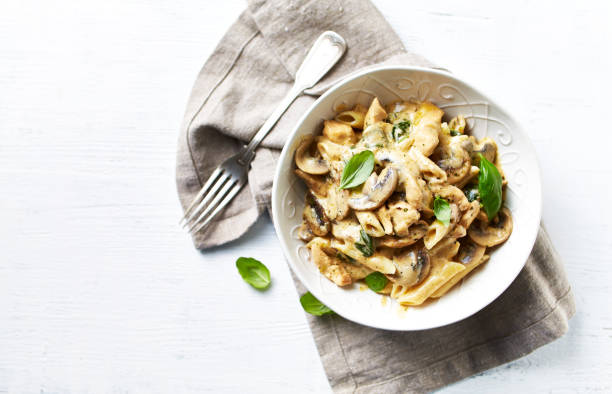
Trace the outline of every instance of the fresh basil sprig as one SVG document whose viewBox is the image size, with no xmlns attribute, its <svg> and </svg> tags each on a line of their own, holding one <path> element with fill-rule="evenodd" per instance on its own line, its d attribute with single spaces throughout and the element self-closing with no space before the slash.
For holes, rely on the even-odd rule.
<svg viewBox="0 0 612 394">
<path fill-rule="evenodd" d="M 372 238 L 364 231 L 366 230 L 361 229 L 360 234 L 361 242 L 355 242 L 355 247 L 366 257 L 371 257 L 374 253 L 375 249 Z"/>
<path fill-rule="evenodd" d="M 493 219 L 501 207 L 502 203 L 502 178 L 497 168 L 480 153 L 480 171 L 478 179 L 478 190 L 482 206 L 486 213 L 489 220 Z"/>
<path fill-rule="evenodd" d="M 271 281 L 269 269 L 262 263 L 254 258 L 239 257 L 236 262 L 236 266 L 242 278 L 253 287 L 259 290 L 263 290 L 270 286 Z"/>
<path fill-rule="evenodd" d="M 434 202 L 434 213 L 437 219 L 445 225 L 448 226 L 450 223 L 451 213 L 451 209 L 449 203 L 444 199 L 436 195 Z"/>
<path fill-rule="evenodd" d="M 376 292 L 383 290 L 389 281 L 387 277 L 381 273 L 376 271 L 371 273 L 364 278 L 365 282 L 370 289 Z"/>
<path fill-rule="evenodd" d="M 300 302 L 304 310 L 309 313 L 316 316 L 320 316 L 328 314 L 333 314 L 334 312 L 329 308 L 321 302 L 309 292 L 308 292 L 300 297 Z"/>
<path fill-rule="evenodd" d="M 341 179 L 340 185 L 340 189 L 352 188 L 360 185 L 366 181 L 371 174 L 374 168 L 375 162 L 374 154 L 369 150 L 365 150 L 353 156 L 348 162 L 344 168 Z"/>
</svg>

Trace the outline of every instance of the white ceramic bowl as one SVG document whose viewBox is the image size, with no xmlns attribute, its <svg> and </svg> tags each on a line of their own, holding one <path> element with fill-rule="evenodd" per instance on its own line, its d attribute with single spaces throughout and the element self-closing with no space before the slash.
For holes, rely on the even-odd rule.
<svg viewBox="0 0 612 394">
<path fill-rule="evenodd" d="M 275 175 L 272 196 L 272 206 L 275 228 L 286 256 L 292 269 L 309 291 L 338 314 L 357 323 L 373 327 L 392 330 L 419 330 L 443 326 L 466 318 L 482 309 L 505 291 L 524 266 L 537 236 L 541 213 L 541 194 L 540 173 L 535 151 L 525 132 L 519 124 L 493 101 L 465 82 L 446 72 L 423 68 L 400 66 L 385 66 L 354 73 L 330 89 L 313 104 L 296 125 L 282 151 Z M 375 95 L 385 104 L 399 100 L 429 100 L 444 110 L 446 121 L 458 114 L 465 115 L 470 132 L 478 138 L 489 136 L 497 142 L 501 160 L 508 182 L 506 206 L 513 212 L 514 231 L 506 243 L 492 253 L 490 261 L 470 275 L 445 296 L 423 307 L 414 307 L 404 311 L 393 299 L 382 301 L 383 296 L 368 290 L 363 291 L 358 283 L 347 289 L 339 288 L 323 276 L 309 259 L 309 251 L 297 236 L 304 202 L 305 186 L 294 174 L 294 153 L 301 138 L 306 134 L 321 134 L 323 120 L 333 118 L 339 109 L 351 107 L 357 103 L 367 106 Z"/>
</svg>

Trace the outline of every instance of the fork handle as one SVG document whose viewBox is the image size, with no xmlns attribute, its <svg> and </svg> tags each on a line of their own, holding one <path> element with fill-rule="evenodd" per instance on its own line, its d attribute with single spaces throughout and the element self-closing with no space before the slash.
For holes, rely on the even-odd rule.
<svg viewBox="0 0 612 394">
<path fill-rule="evenodd" d="M 244 149 L 238 161 L 242 165 L 247 166 L 253 158 L 255 150 L 291 104 L 305 90 L 315 85 L 336 63 L 342 56 L 346 49 L 346 44 L 343 38 L 335 32 L 327 31 L 322 34 L 315 42 L 302 63 L 296 74 L 294 85 Z"/>
<path fill-rule="evenodd" d="M 244 149 L 242 154 L 238 161 L 241 165 L 248 165 L 253 158 L 255 149 L 256 149 L 271 130 L 280 118 L 297 97 L 302 94 L 302 93 L 305 88 L 301 88 L 294 84 L 290 91 L 286 95 L 268 118 L 259 130 Z"/>
</svg>

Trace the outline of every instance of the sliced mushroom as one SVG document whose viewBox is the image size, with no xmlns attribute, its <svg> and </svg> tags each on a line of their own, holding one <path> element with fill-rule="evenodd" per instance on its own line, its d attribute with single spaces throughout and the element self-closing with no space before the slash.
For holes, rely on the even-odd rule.
<svg viewBox="0 0 612 394">
<path fill-rule="evenodd" d="M 428 224 L 424 221 L 419 221 L 411 226 L 407 235 L 402 237 L 392 236 L 388 235 L 378 239 L 377 241 L 378 245 L 387 247 L 392 248 L 401 248 L 409 246 L 415 243 L 424 237 L 426 233 L 428 228 Z"/>
<path fill-rule="evenodd" d="M 295 169 L 295 174 L 303 180 L 306 184 L 309 189 L 319 196 L 323 197 L 327 196 L 328 188 L 329 188 L 327 182 L 322 178 L 324 177 L 309 174 L 299 169 Z"/>
<path fill-rule="evenodd" d="M 395 274 L 391 275 L 386 275 L 388 279 L 399 285 L 407 287 L 412 287 L 422 282 L 429 273 L 431 266 L 429 254 L 423 248 L 412 248 L 394 257 L 393 262 L 397 270 Z"/>
<path fill-rule="evenodd" d="M 498 213 L 496 218 L 489 222 L 480 220 L 469 227 L 468 233 L 469 237 L 476 243 L 482 246 L 489 247 L 501 244 L 507 240 L 511 234 L 513 229 L 513 223 L 510 211 L 504 207 Z"/>
<path fill-rule="evenodd" d="M 303 212 L 303 219 L 308 225 L 313 234 L 320 236 L 325 236 L 330 231 L 331 227 L 329 222 L 325 216 L 322 208 L 317 204 L 315 199 L 308 194 L 306 203 Z"/>
<path fill-rule="evenodd" d="M 314 136 L 309 136 L 303 140 L 296 151 L 295 156 L 295 162 L 298 168 L 303 171 L 310 174 L 321 175 L 329 172 L 329 164 L 319 155 L 316 157 L 311 154 L 311 145 L 314 140 Z"/>
<path fill-rule="evenodd" d="M 362 193 L 359 197 L 350 198 L 348 201 L 348 205 L 353 209 L 361 211 L 362 210 L 372 210 L 381 206 L 391 195 L 394 191 L 397 185 L 398 179 L 397 171 L 391 167 L 386 167 L 378 176 L 374 171 L 363 186 Z"/>
<path fill-rule="evenodd" d="M 314 237 L 315 236 L 307 223 L 301 223 L 303 224 L 299 227 L 297 235 L 300 239 L 306 242 L 307 242 L 311 241 Z"/>
<path fill-rule="evenodd" d="M 435 150 L 432 157 L 438 166 L 446 172 L 448 183 L 455 184 L 461 181 L 469 174 L 471 166 L 471 160 L 469 151 L 465 149 L 464 145 L 471 145 L 469 138 L 464 135 L 453 137 L 445 137 L 440 138 L 440 143 Z"/>
<path fill-rule="evenodd" d="M 482 154 L 486 159 L 492 163 L 495 163 L 498 148 L 495 142 L 491 138 L 485 137 L 481 141 L 474 145 L 473 150 L 471 154 L 471 160 L 475 165 L 479 165 L 480 161 L 480 157 L 479 154 Z"/>
<path fill-rule="evenodd" d="M 486 250 L 486 247 L 476 244 L 470 241 L 462 241 L 457 255 L 455 260 L 465 265 L 469 265 L 473 263 L 478 262 L 482 259 Z"/>
</svg>

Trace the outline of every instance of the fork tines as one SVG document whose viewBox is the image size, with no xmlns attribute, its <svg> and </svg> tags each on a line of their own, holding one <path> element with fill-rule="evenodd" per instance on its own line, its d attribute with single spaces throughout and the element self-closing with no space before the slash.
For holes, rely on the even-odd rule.
<svg viewBox="0 0 612 394">
<path fill-rule="evenodd" d="M 181 222 L 183 227 L 187 227 L 190 233 L 196 233 L 208 225 L 213 219 L 232 199 L 239 191 L 242 186 L 240 181 L 236 179 L 229 173 L 218 167 L 212 174 L 187 209 Z"/>
</svg>

